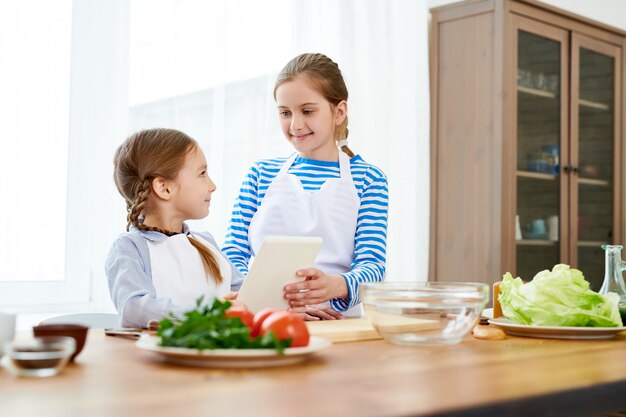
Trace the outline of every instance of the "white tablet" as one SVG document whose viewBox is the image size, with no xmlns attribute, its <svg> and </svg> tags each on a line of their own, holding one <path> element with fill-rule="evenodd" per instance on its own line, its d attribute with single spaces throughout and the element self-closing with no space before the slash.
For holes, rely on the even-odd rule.
<svg viewBox="0 0 626 417">
<path fill-rule="evenodd" d="M 264 308 L 286 309 L 290 306 L 284 296 L 283 288 L 286 284 L 305 279 L 296 275 L 296 270 L 312 267 L 323 243 L 322 237 L 272 236 L 265 238 L 252 264 L 248 275 L 239 291 L 237 300 L 243 302 L 251 311 L 255 313 Z"/>
</svg>

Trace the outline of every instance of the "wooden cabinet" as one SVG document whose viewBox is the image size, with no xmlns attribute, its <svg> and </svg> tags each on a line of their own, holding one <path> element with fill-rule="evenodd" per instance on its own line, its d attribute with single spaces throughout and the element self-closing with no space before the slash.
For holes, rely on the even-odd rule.
<svg viewBox="0 0 626 417">
<path fill-rule="evenodd" d="M 537 272 L 559 263 L 566 263 L 581 269 L 596 291 L 601 286 L 604 269 L 604 254 L 601 244 L 624 244 L 623 87 L 625 33 L 534 1 L 487 0 L 462 2 L 431 10 L 431 233 L 430 280 L 495 282 L 506 270 L 529 280 Z"/>
</svg>

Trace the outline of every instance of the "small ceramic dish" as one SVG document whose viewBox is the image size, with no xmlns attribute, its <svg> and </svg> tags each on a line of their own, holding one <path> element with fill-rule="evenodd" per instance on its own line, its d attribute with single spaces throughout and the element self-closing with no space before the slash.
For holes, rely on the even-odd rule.
<svg viewBox="0 0 626 417">
<path fill-rule="evenodd" d="M 67 336 L 73 338 L 75 341 L 75 350 L 69 361 L 72 361 L 78 356 L 83 349 L 86 341 L 87 333 L 89 328 L 86 326 L 78 324 L 44 324 L 44 325 L 33 326 L 33 333 L 35 337 L 52 336 Z"/>
<path fill-rule="evenodd" d="M 24 340 L 17 340 L 6 344 L 5 355 L 3 361 L 10 372 L 17 376 L 25 376 L 44 377 L 53 376 L 57 374 L 65 367 L 69 360 L 75 349 L 75 340 L 71 337 L 50 336 L 46 337 L 40 337 Z"/>
</svg>

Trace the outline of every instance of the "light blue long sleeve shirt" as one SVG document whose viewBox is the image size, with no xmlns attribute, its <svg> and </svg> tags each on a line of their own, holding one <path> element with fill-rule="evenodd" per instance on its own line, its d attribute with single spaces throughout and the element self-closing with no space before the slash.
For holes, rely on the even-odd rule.
<svg viewBox="0 0 626 417">
<path fill-rule="evenodd" d="M 167 316 L 170 312 L 179 315 L 194 308 L 196 305 L 177 305 L 167 298 L 158 298 L 152 280 L 152 274 L 148 241 L 159 242 L 168 239 L 166 235 L 153 231 L 144 231 L 131 227 L 130 231 L 121 234 L 113 244 L 109 252 L 105 265 L 105 270 L 112 300 L 116 307 L 123 327 L 147 327 L 148 320 L 159 320 Z M 232 271 L 231 291 L 237 291 L 243 282 L 244 277 L 234 265 L 229 261 Z M 183 232 L 201 237 L 219 251 L 219 248 L 211 234 L 207 232 L 190 232 L 185 224 Z"/>
</svg>

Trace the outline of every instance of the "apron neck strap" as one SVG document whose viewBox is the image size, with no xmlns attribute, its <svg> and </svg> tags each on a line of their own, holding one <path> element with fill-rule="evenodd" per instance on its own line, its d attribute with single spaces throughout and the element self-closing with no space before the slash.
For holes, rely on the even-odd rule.
<svg viewBox="0 0 626 417">
<path fill-rule="evenodd" d="M 350 160 L 348 156 L 343 151 L 339 150 L 338 154 L 339 158 L 340 175 L 342 179 L 351 178 L 350 164 Z M 290 156 L 282 166 L 278 174 L 286 174 L 291 166 L 299 155 L 296 151 L 292 156 Z"/>
<path fill-rule="evenodd" d="M 279 172 L 279 174 L 287 174 L 288 170 L 294 162 L 296 158 L 297 158 L 299 154 L 297 152 L 293 152 L 295 153 L 290 157 L 287 160 L 282 166 Z"/>
<path fill-rule="evenodd" d="M 350 160 L 347 154 L 346 154 L 341 150 L 339 150 L 339 162 L 340 174 L 342 179 L 350 178 L 351 180 Z"/>
</svg>

